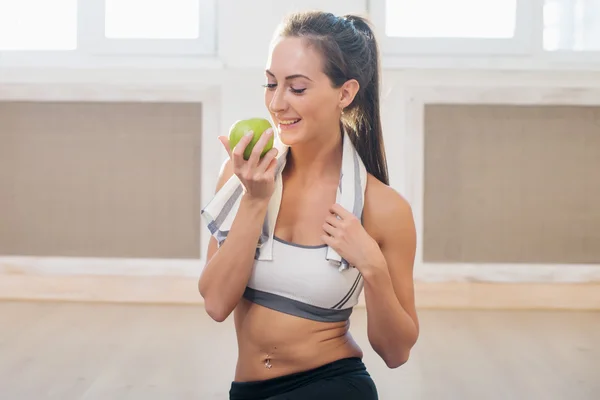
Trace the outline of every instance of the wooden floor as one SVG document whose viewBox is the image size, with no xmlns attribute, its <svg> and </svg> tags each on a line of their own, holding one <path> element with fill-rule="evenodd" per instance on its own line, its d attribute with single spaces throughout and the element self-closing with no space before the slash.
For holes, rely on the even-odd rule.
<svg viewBox="0 0 600 400">
<path fill-rule="evenodd" d="M 128 399 L 143 400 L 226 399 L 236 357 L 235 339 L 231 319 L 221 324 L 212 322 L 199 306 L 168 306 L 68 303 L 0 302 L 0 398 L 4 400 L 56 399 L 65 400 L 111 400 Z M 397 370 L 388 370 L 368 346 L 365 327 L 366 317 L 364 309 L 357 309 L 352 318 L 352 332 L 365 351 L 365 361 L 378 386 L 381 400 L 423 399 L 448 400 L 595 400 L 600 399 L 600 312 L 469 311 L 420 311 L 422 334 L 409 363 Z"/>
</svg>

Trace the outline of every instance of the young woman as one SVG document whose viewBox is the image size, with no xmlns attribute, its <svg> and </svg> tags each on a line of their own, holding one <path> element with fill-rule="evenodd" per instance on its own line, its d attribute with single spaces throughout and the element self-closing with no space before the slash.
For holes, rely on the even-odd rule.
<svg viewBox="0 0 600 400">
<path fill-rule="evenodd" d="M 368 316 L 367 332 L 370 344 L 389 368 L 397 368 L 406 362 L 419 334 L 419 326 L 414 304 L 413 267 L 416 243 L 414 222 L 410 206 L 389 184 L 380 120 L 378 47 L 373 32 L 365 19 L 350 15 L 341 17 L 321 12 L 302 12 L 285 18 L 274 37 L 266 69 L 265 102 L 285 150 L 280 153 L 275 147 L 262 157 L 260 153 L 274 131 L 268 130 L 255 146 L 249 160 L 244 159 L 243 153 L 250 140 L 248 135 L 230 152 L 226 137 L 219 138 L 231 156 L 220 173 L 217 194 L 231 188 L 230 196 L 216 216 L 207 216 L 212 234 L 206 264 L 199 281 L 199 290 L 204 299 L 206 312 L 216 321 L 224 321 L 233 311 L 238 343 L 238 363 L 230 390 L 230 399 L 378 399 L 376 387 L 362 361 L 362 351 L 349 334 L 349 315 L 363 290 Z M 226 227 L 226 212 L 234 213 Z M 237 200 L 235 212 L 229 209 Z M 361 183 L 361 168 L 366 169 Z"/>
</svg>

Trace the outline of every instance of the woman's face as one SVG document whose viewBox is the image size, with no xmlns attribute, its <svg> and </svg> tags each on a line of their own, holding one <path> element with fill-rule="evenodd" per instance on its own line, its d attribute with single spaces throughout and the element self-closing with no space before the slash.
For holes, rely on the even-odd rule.
<svg viewBox="0 0 600 400">
<path fill-rule="evenodd" d="M 297 143 L 317 139 L 338 128 L 343 98 L 341 89 L 333 88 L 330 80 L 323 71 L 323 63 L 320 55 L 312 46 L 307 46 L 305 41 L 299 38 L 291 37 L 278 39 L 273 46 L 267 63 L 266 76 L 265 104 L 277 128 L 281 142 L 286 145 L 292 146 Z"/>
</svg>

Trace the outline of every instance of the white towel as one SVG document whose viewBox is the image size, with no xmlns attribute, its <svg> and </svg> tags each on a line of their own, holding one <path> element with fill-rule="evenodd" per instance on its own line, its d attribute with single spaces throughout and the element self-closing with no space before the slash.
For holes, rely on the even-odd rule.
<svg viewBox="0 0 600 400">
<path fill-rule="evenodd" d="M 362 214 L 367 177 L 367 171 L 361 159 L 345 132 L 343 138 L 343 147 L 342 164 L 339 184 L 336 197 L 336 202 L 361 220 Z M 215 195 L 202 211 L 201 214 L 212 236 L 216 238 L 220 246 L 226 238 L 238 210 L 244 189 L 237 176 L 233 175 Z M 258 241 L 255 258 L 259 260 L 272 260 L 273 237 L 279 209 L 281 203 L 283 187 L 281 174 L 285 166 L 288 147 L 285 148 L 278 158 L 275 179 L 275 189 L 269 203 L 261 234 Z M 326 253 L 326 258 L 341 271 L 349 267 L 349 263 L 344 259 L 332 248 L 328 247 Z"/>
</svg>

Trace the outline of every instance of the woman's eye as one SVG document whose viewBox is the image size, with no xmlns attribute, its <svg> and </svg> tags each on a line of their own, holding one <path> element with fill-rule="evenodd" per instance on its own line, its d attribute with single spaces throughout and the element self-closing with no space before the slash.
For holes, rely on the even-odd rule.
<svg viewBox="0 0 600 400">
<path fill-rule="evenodd" d="M 290 87 L 290 91 L 295 94 L 301 94 L 307 89 L 305 88 L 298 89 L 291 87 Z M 275 89 L 277 86 L 277 84 L 275 83 L 268 83 L 263 85 L 266 89 L 271 90 Z"/>
<path fill-rule="evenodd" d="M 299 94 L 303 93 L 306 89 L 304 88 L 300 89 L 290 88 L 291 91 L 296 94 Z"/>
</svg>

